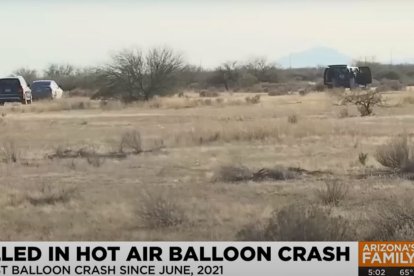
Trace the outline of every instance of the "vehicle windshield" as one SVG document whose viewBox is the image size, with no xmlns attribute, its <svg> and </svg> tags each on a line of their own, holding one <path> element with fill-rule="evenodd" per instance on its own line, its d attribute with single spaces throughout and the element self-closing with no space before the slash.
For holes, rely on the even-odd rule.
<svg viewBox="0 0 414 276">
<path fill-rule="evenodd" d="M 50 86 L 51 84 L 51 82 L 49 81 L 37 81 L 39 82 L 35 82 L 31 85 L 34 87 L 41 87 Z"/>
<path fill-rule="evenodd" d="M 0 86 L 1 88 L 8 87 L 13 87 L 19 85 L 20 85 L 20 83 L 18 79 L 12 78 L 8 78 L 10 79 L 0 79 Z"/>
</svg>

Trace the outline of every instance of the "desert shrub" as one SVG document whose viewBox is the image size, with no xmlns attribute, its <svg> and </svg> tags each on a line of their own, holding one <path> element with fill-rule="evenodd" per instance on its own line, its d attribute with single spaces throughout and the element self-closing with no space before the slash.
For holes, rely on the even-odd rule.
<svg viewBox="0 0 414 276">
<path fill-rule="evenodd" d="M 224 99 L 222 98 L 217 98 L 216 100 L 216 104 L 223 104 L 224 103 Z"/>
<path fill-rule="evenodd" d="M 338 114 L 338 117 L 341 118 L 345 118 L 349 117 L 349 113 L 347 108 L 344 108 L 340 109 L 340 110 Z"/>
<path fill-rule="evenodd" d="M 91 89 L 87 89 L 75 88 L 75 89 L 67 91 L 65 91 L 65 97 L 85 97 L 89 98 L 93 96 L 96 92 L 95 90 Z"/>
<path fill-rule="evenodd" d="M 376 87 L 375 91 L 379 92 L 396 91 L 401 91 L 406 87 L 398 80 L 382 80 L 378 86 Z"/>
<path fill-rule="evenodd" d="M 90 154 L 86 157 L 86 159 L 88 164 L 94 167 L 101 167 L 105 161 L 105 159 L 95 152 L 94 152 Z"/>
<path fill-rule="evenodd" d="M 229 165 L 225 166 L 222 166 L 217 169 L 215 173 L 215 181 L 233 182 L 248 181 L 248 180 L 257 181 L 269 180 L 280 181 L 297 178 L 298 176 L 297 172 L 289 168 L 278 166 L 271 168 L 262 168 L 255 171 L 244 166 L 236 166 Z"/>
<path fill-rule="evenodd" d="M 361 165 L 365 166 L 366 165 L 367 157 L 368 159 L 368 154 L 366 153 L 361 152 L 360 154 L 359 152 L 358 159 Z"/>
<path fill-rule="evenodd" d="M 268 92 L 268 96 L 279 96 L 287 94 L 285 92 L 275 91 L 270 91 L 272 92 Z"/>
<path fill-rule="evenodd" d="M 307 82 L 285 82 L 281 83 L 259 83 L 255 85 L 250 89 L 255 92 L 259 92 L 268 93 L 269 96 L 277 96 L 284 95 L 292 93 L 297 92 L 302 95 L 304 95 L 311 91 L 312 91 L 312 85 Z"/>
<path fill-rule="evenodd" d="M 210 99 L 206 99 L 203 101 L 203 105 L 211 106 L 213 103 L 214 102 Z"/>
<path fill-rule="evenodd" d="M 74 102 L 70 103 L 69 109 L 72 110 L 79 110 L 90 109 L 91 107 L 91 102 L 89 101 L 77 101 L 79 102 Z"/>
<path fill-rule="evenodd" d="M 66 165 L 66 167 L 67 167 L 71 170 L 76 170 L 78 167 L 77 163 L 75 159 L 73 159 L 64 165 Z"/>
<path fill-rule="evenodd" d="M 264 168 L 257 171 L 253 174 L 252 179 L 252 180 L 256 181 L 267 180 L 284 181 L 283 180 L 293 179 L 297 176 L 294 171 L 291 170 L 283 167 L 277 166 L 278 167 L 270 168 Z"/>
<path fill-rule="evenodd" d="M 403 202 L 391 202 L 379 208 L 377 216 L 372 219 L 371 224 L 375 226 L 369 234 L 366 240 L 385 241 L 405 241 L 414 239 L 414 210 L 412 202 L 407 202 L 403 200 Z"/>
<path fill-rule="evenodd" d="M 288 123 L 292 124 L 296 124 L 298 122 L 298 118 L 296 114 L 292 114 L 290 115 L 289 115 L 287 119 Z"/>
<path fill-rule="evenodd" d="M 407 104 L 414 104 L 414 97 L 410 96 L 407 96 L 402 99 L 402 103 Z"/>
<path fill-rule="evenodd" d="M 297 204 L 293 204 L 278 210 L 274 211 L 269 219 L 265 222 L 263 227 L 254 226 L 250 225 L 238 232 L 237 237 L 240 240 L 246 240 L 285 241 L 346 241 L 355 239 L 356 232 L 353 226 L 345 218 L 338 216 L 333 216 L 331 210 L 315 205 Z"/>
<path fill-rule="evenodd" d="M 336 217 L 332 216 L 331 211 L 327 209 L 314 205 L 306 206 L 300 206 L 300 204 L 293 204 L 273 214 L 266 229 L 266 236 L 272 240 L 287 241 L 335 241 L 350 240 L 355 238 L 355 232 L 353 228 L 347 220 L 341 217 Z"/>
<path fill-rule="evenodd" d="M 260 97 L 261 99 L 260 95 L 256 95 L 251 97 L 246 97 L 245 99 L 246 103 L 252 104 L 256 104 L 260 102 Z"/>
<path fill-rule="evenodd" d="M 219 167 L 215 174 L 215 180 L 219 181 L 230 182 L 235 182 L 246 181 L 251 180 L 253 176 L 253 172 L 248 168 L 244 166 L 240 166 L 226 165 L 227 166 L 223 166 Z"/>
<path fill-rule="evenodd" d="M 306 95 L 310 92 L 309 89 L 303 88 L 302 88 L 298 90 L 299 95 L 301 96 L 305 96 Z"/>
<path fill-rule="evenodd" d="M 139 218 L 143 221 L 145 225 L 151 228 L 159 228 L 172 227 L 181 224 L 185 221 L 185 215 L 184 211 L 174 199 L 173 197 L 169 196 L 167 192 L 163 191 L 158 191 L 147 192 L 142 195 L 140 199 L 139 207 L 137 210 L 137 214 Z"/>
<path fill-rule="evenodd" d="M 200 92 L 199 91 L 199 96 L 202 97 L 218 97 L 219 95 L 219 93 L 215 91 L 209 91 L 205 90 Z"/>
<path fill-rule="evenodd" d="M 398 72 L 390 70 L 391 71 L 386 71 L 380 72 L 376 74 L 376 78 L 379 80 L 385 79 L 390 80 L 400 80 L 401 78 L 400 74 Z"/>
<path fill-rule="evenodd" d="M 323 183 L 325 183 L 325 187 L 321 189 L 317 190 L 317 196 L 323 204 L 328 205 L 336 206 L 343 200 L 344 200 L 348 192 L 348 187 L 342 182 L 338 180 L 327 180 Z"/>
<path fill-rule="evenodd" d="M 157 97 L 155 97 L 151 99 L 146 103 L 149 108 L 158 109 L 162 107 L 163 107 L 163 102 Z"/>
<path fill-rule="evenodd" d="M 50 185 L 43 185 L 38 191 L 31 192 L 26 195 L 26 200 L 31 204 L 35 206 L 40 205 L 52 205 L 60 203 L 65 203 L 69 201 L 73 197 L 76 192 L 76 189 L 70 188 L 54 187 Z"/>
<path fill-rule="evenodd" d="M 372 114 L 373 112 L 373 108 L 377 105 L 381 104 L 383 102 L 381 94 L 377 91 L 373 91 L 369 90 L 361 91 L 354 90 L 349 93 L 345 93 L 342 100 L 345 104 L 347 103 L 354 104 L 357 108 L 360 113 L 361 116 L 368 116 Z"/>
<path fill-rule="evenodd" d="M 258 81 L 257 77 L 250 73 L 245 73 L 241 75 L 238 81 L 238 85 L 243 88 L 247 88 L 251 87 L 258 82 Z"/>
<path fill-rule="evenodd" d="M 268 241 L 268 239 L 266 235 L 266 223 L 262 221 L 256 221 L 254 222 L 249 224 L 242 227 L 242 229 L 237 232 L 236 235 L 236 239 L 240 241 Z"/>
<path fill-rule="evenodd" d="M 135 154 L 139 154 L 143 151 L 142 146 L 142 140 L 140 132 L 136 130 L 126 131 L 122 136 L 121 139 L 119 146 L 119 152 L 123 152 L 127 149 L 132 149 L 132 150 Z"/>
<path fill-rule="evenodd" d="M 95 145 L 89 145 L 78 148 L 75 148 L 60 146 L 56 148 L 54 153 L 46 155 L 48 159 L 66 159 L 85 158 L 88 163 L 93 166 L 99 167 L 104 163 L 105 159 L 121 159 L 126 158 L 128 154 L 123 152 L 116 151 L 104 152 L 97 152 Z"/>
<path fill-rule="evenodd" d="M 66 149 L 67 148 L 61 145 L 58 145 L 55 149 L 53 155 L 60 159 L 60 158 L 64 158 Z"/>
<path fill-rule="evenodd" d="M 1 144 L 0 149 L 0 155 L 2 159 L 3 162 L 8 163 L 17 163 L 20 158 L 20 152 L 15 143 L 13 142 L 15 141 L 5 141 Z"/>
<path fill-rule="evenodd" d="M 394 234 L 391 240 L 402 241 L 410 241 L 414 240 L 414 221 L 411 221 L 404 224 L 404 225 L 396 229 Z"/>
<path fill-rule="evenodd" d="M 388 82 L 384 82 L 389 86 L 391 90 L 396 91 L 401 91 L 405 89 L 405 85 L 399 81 L 390 81 Z"/>
<path fill-rule="evenodd" d="M 95 155 L 97 154 L 94 146 L 90 146 L 82 147 L 78 149 L 74 149 L 70 147 L 60 145 L 55 148 L 55 149 L 54 153 L 48 156 L 52 159 L 55 158 L 61 159 L 74 158 L 86 158 L 90 156 Z"/>
<path fill-rule="evenodd" d="M 103 100 L 99 101 L 99 107 L 103 110 L 118 110 L 124 108 L 125 106 L 122 102 L 118 101 L 106 100 Z"/>
<path fill-rule="evenodd" d="M 317 83 L 313 86 L 313 90 L 318 92 L 322 92 L 325 91 L 326 87 L 324 83 L 323 82 L 319 82 Z"/>
<path fill-rule="evenodd" d="M 404 135 L 404 136 L 397 137 L 391 140 L 387 143 L 378 147 L 376 151 L 375 156 L 376 160 L 382 165 L 389 168 L 396 170 L 402 170 L 407 167 L 407 165 L 411 163 L 409 159 L 410 159 L 410 149 L 408 143 L 408 137 Z"/>
</svg>

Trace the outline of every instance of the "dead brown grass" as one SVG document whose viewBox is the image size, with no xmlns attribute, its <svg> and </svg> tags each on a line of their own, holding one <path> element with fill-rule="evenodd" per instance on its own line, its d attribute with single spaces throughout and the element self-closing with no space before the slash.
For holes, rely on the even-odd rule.
<svg viewBox="0 0 414 276">
<path fill-rule="evenodd" d="M 405 135 L 398 137 L 394 138 L 385 144 L 377 148 L 376 155 L 376 160 L 382 165 L 389 168 L 396 170 L 404 170 L 410 163 L 410 148 L 408 142 L 408 137 Z"/>
<path fill-rule="evenodd" d="M 248 168 L 244 166 L 239 166 L 227 165 L 221 167 L 217 170 L 215 178 L 217 180 L 215 181 L 234 182 L 247 181 L 252 179 L 253 177 L 253 172 Z"/>
<path fill-rule="evenodd" d="M 5 140 L 7 141 L 2 142 L 0 146 L 0 156 L 3 162 L 8 163 L 15 163 L 19 161 L 21 154 L 20 150 L 16 145 L 14 141 L 10 140 Z"/>
<path fill-rule="evenodd" d="M 185 221 L 185 215 L 183 210 L 178 203 L 176 199 L 169 196 L 167 191 L 159 190 L 152 190 L 148 191 L 141 195 L 139 200 L 137 212 L 138 218 L 143 222 L 145 226 L 151 228 L 149 229 L 154 229 L 177 226 L 181 224 Z"/>
<path fill-rule="evenodd" d="M 377 214 L 373 219 L 373 223 L 375 226 L 370 234 L 367 238 L 368 240 L 383 241 L 388 241 L 392 240 L 397 241 L 403 241 L 412 240 L 414 237 L 414 205 L 412 199 L 403 198 L 403 200 L 396 202 L 386 204 L 379 207 Z"/>
<path fill-rule="evenodd" d="M 291 114 L 290 116 L 289 114 L 287 121 L 291 124 L 296 124 L 298 122 L 298 118 L 296 114 Z"/>
<path fill-rule="evenodd" d="M 2 110 L 6 115 L 0 119 L 0 141 L 14 141 L 16 152 L 22 152 L 15 162 L 0 162 L 0 207 L 0 239 L 6 240 L 236 240 L 238 231 L 246 228 L 245 239 L 303 240 L 356 239 L 362 240 L 375 235 L 372 229 L 381 213 L 377 206 L 394 206 L 402 196 L 413 193 L 412 176 L 410 172 L 385 168 L 379 163 L 369 159 L 364 167 L 358 160 L 360 152 L 376 157 L 376 151 L 399 133 L 407 133 L 409 149 L 414 119 L 414 112 L 410 105 L 397 105 L 408 93 L 398 92 L 383 95 L 389 105 L 375 107 L 375 116 L 338 118 L 337 114 L 343 106 L 337 106 L 334 98 L 325 93 L 309 93 L 304 97 L 296 94 L 273 97 L 261 94 L 259 105 L 246 103 L 245 98 L 257 95 L 252 93 L 221 93 L 217 98 L 200 98 L 198 94 L 186 92 L 185 97 L 158 98 L 146 103 L 138 103 L 125 106 L 115 102 L 103 103 L 92 101 L 88 104 L 65 107 L 61 102 L 40 102 L 25 106 L 7 104 Z M 353 187 L 345 197 L 324 187 L 329 199 L 324 204 L 315 194 L 328 179 L 340 179 L 344 186 Z M 124 133 L 139 129 L 142 152 L 135 155 L 135 146 L 126 148 L 120 154 L 119 147 Z M 409 237 L 412 232 L 411 224 L 401 215 L 401 227 L 383 238 Z M 288 123 L 287 116 L 295 113 L 299 119 L 295 124 Z M 349 114 L 359 114 L 355 106 L 348 106 Z M 305 224 L 305 230 L 296 227 Z M 50 186 L 42 191 L 42 185 Z"/>
<path fill-rule="evenodd" d="M 42 185 L 39 189 L 26 194 L 26 199 L 31 205 L 38 206 L 49 205 L 53 205 L 61 203 L 66 203 L 73 198 L 77 190 L 73 188 L 68 189 L 68 188 L 52 186 L 53 185 Z"/>
<path fill-rule="evenodd" d="M 119 152 L 124 152 L 127 150 L 132 150 L 135 154 L 139 154 L 143 151 L 142 144 L 142 140 L 140 132 L 136 130 L 131 130 L 126 132 L 122 135 L 119 147 Z"/>
<path fill-rule="evenodd" d="M 285 207 L 280 210 L 275 210 L 265 224 L 250 225 L 246 228 L 242 229 L 238 234 L 239 240 L 252 241 L 262 240 L 271 241 L 347 241 L 356 239 L 356 233 L 353 226 L 347 220 L 342 217 L 333 215 L 331 210 L 314 205 L 300 204 L 293 204 Z"/>
<path fill-rule="evenodd" d="M 342 182 L 336 179 L 331 180 L 329 179 L 324 181 L 325 187 L 321 188 L 322 189 L 317 190 L 317 196 L 321 202 L 325 205 L 327 205 L 338 206 L 340 202 L 344 200 L 346 197 L 348 193 L 349 188 Z"/>
</svg>

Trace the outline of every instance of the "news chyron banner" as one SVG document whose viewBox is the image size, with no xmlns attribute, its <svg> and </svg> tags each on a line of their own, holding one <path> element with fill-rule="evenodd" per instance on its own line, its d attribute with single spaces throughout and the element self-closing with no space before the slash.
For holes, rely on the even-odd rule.
<svg viewBox="0 0 414 276">
<path fill-rule="evenodd" d="M 197 276 L 202 275 L 245 276 L 286 276 L 313 275 L 317 276 L 394 275 L 414 276 L 413 264 L 414 254 L 414 242 L 399 243 L 393 242 L 388 243 L 328 242 L 6 242 L 1 244 L 0 255 L 0 275 L 177 275 Z"/>
</svg>

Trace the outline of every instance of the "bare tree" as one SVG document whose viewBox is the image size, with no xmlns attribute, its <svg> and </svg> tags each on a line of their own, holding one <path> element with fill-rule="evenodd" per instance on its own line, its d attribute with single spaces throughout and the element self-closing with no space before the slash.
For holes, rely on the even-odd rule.
<svg viewBox="0 0 414 276">
<path fill-rule="evenodd" d="M 102 83 L 102 87 L 94 98 L 119 98 L 127 102 L 141 100 L 148 100 L 157 94 L 161 96 L 173 91 L 176 81 L 176 73 L 180 71 L 183 67 L 183 61 L 182 57 L 171 49 L 167 48 L 152 48 L 145 54 L 139 49 L 129 49 L 118 52 L 112 57 L 112 61 L 101 69 Z"/>
<path fill-rule="evenodd" d="M 235 85 L 238 81 L 240 72 L 239 71 L 239 67 L 237 63 L 237 61 L 233 61 L 229 62 L 223 63 L 219 70 L 223 75 L 224 83 L 226 90 Z"/>
<path fill-rule="evenodd" d="M 38 78 L 38 72 L 34 69 L 26 68 L 22 67 L 14 71 L 13 74 L 19 76 L 23 76 L 26 81 L 30 84 L 31 83 Z"/>
<path fill-rule="evenodd" d="M 76 69 L 73 65 L 67 64 L 50 64 L 44 71 L 43 79 L 49 79 L 54 80 L 65 90 L 72 90 L 77 87 L 76 73 Z"/>
<path fill-rule="evenodd" d="M 214 85 L 224 85 L 224 87 L 227 91 L 235 87 L 239 78 L 240 73 L 239 71 L 239 67 L 237 63 L 237 61 L 230 61 L 224 63 L 220 66 L 216 68 L 212 75 L 209 79 L 209 83 L 213 84 Z"/>
<path fill-rule="evenodd" d="M 75 67 L 69 64 L 50 64 L 48 68 L 44 71 L 44 75 L 53 79 L 70 76 L 74 75 L 75 71 Z"/>
<path fill-rule="evenodd" d="M 266 58 L 262 57 L 257 57 L 259 58 L 254 58 L 249 61 L 248 62 L 244 67 L 245 70 L 253 75 L 261 82 L 276 82 L 279 80 L 278 71 L 276 64 L 271 63 L 266 60 Z"/>
</svg>

